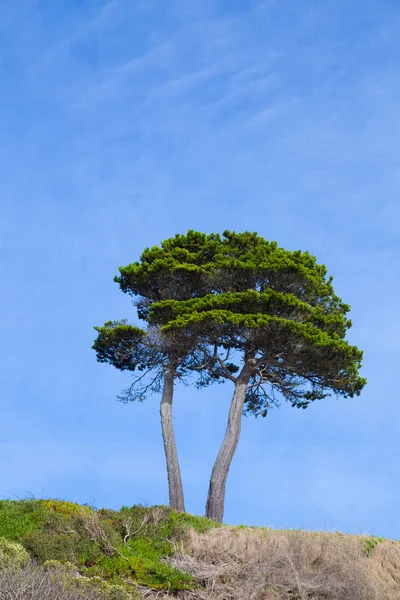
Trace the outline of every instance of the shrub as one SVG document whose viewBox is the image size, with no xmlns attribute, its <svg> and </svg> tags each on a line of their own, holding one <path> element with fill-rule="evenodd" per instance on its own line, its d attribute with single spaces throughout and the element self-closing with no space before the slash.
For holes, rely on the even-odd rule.
<svg viewBox="0 0 400 600">
<path fill-rule="evenodd" d="M 10 541 L 4 538 L 0 538 L 0 568 L 6 568 L 12 566 L 17 567 L 21 567 L 29 561 L 30 557 L 28 553 L 24 547 L 20 544 L 16 542 Z"/>
<path fill-rule="evenodd" d="M 74 541 L 72 535 L 42 530 L 38 530 L 27 533 L 21 540 L 24 546 L 28 551 L 31 556 L 41 563 L 53 559 L 65 562 L 73 562 L 75 557 L 74 552 Z"/>
<path fill-rule="evenodd" d="M 58 573 L 64 574 L 67 576 L 72 577 L 70 576 L 76 577 L 80 575 L 78 568 L 73 563 L 67 562 L 62 562 L 58 560 L 53 559 L 44 561 L 43 566 L 46 571 L 54 571 Z"/>
<path fill-rule="evenodd" d="M 134 591 L 130 592 L 122 586 L 117 584 L 109 584 L 100 577 L 94 577 L 90 578 L 86 577 L 80 577 L 75 579 L 74 584 L 78 589 L 85 590 L 95 591 L 107 600 L 136 600 L 140 596 Z"/>
<path fill-rule="evenodd" d="M 54 572 L 46 571 L 42 566 L 36 567 L 32 565 L 28 565 L 20 569 L 11 567 L 0 570 L 0 600 L 90 600 L 105 600 L 106 596 L 100 594 L 93 590 L 82 590 L 75 588 L 66 586 L 65 582 L 62 578 L 55 576 Z"/>
<path fill-rule="evenodd" d="M 84 512 L 88 513 L 91 510 L 89 506 L 85 505 L 80 505 L 76 503 L 69 502 L 55 499 L 47 499 L 45 500 L 39 500 L 40 503 L 47 509 L 55 513 L 63 515 L 67 517 L 71 518 Z"/>
<path fill-rule="evenodd" d="M 33 500 L 23 500 L 19 501 L 3 500 L 0 503 L 0 537 L 4 537 L 13 541 L 20 541 L 25 534 L 37 528 L 40 523 L 42 518 L 46 512 L 45 508 L 37 501 Z"/>
<path fill-rule="evenodd" d="M 374 536 L 369 536 L 365 538 L 364 543 L 364 551 L 367 556 L 371 555 L 378 544 L 385 541 L 384 538 L 382 538 Z"/>
<path fill-rule="evenodd" d="M 68 562 L 64 563 L 56 560 L 49 560 L 44 563 L 43 567 L 46 572 L 51 572 L 64 581 L 66 589 L 71 589 L 87 590 L 96 592 L 107 600 L 134 600 L 139 596 L 134 592 L 130 592 L 121 585 L 107 583 L 103 578 L 97 576 L 93 577 L 82 576 L 79 572 L 78 568 L 73 564 Z"/>
<path fill-rule="evenodd" d="M 216 526 L 214 522 L 204 518 L 176 512 L 165 506 L 146 507 L 141 505 L 123 508 L 119 511 L 104 509 L 96 510 L 89 507 L 58 500 L 30 500 L 26 501 L 0 501 L 0 511 L 8 520 L 5 537 L 20 542 L 36 561 L 49 567 L 54 561 L 73 564 L 79 573 L 90 578 L 99 577 L 110 585 L 119 585 L 129 590 L 138 585 L 160 590 L 165 589 L 176 591 L 196 587 L 194 578 L 169 564 L 165 559 L 172 556 L 176 545 L 185 541 L 191 528 L 203 534 Z"/>
</svg>

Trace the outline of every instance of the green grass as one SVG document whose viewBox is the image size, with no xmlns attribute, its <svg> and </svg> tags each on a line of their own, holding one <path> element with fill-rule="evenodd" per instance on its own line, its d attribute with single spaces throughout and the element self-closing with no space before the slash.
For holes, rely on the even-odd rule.
<svg viewBox="0 0 400 600">
<path fill-rule="evenodd" d="M 124 585 L 130 590 L 136 584 L 156 589 L 168 589 L 172 591 L 195 588 L 195 582 L 192 577 L 172 567 L 164 559 L 172 555 L 175 544 L 184 543 L 190 527 L 201 534 L 218 525 L 208 519 L 183 513 L 177 513 L 165 506 L 147 507 L 139 505 L 123 508 L 119 511 L 104 509 L 96 510 L 92 508 L 58 500 L 29 500 L 16 501 L 6 500 L 0 501 L 0 537 L 21 543 L 33 558 L 42 564 L 50 560 L 74 564 L 83 576 L 90 577 L 100 577 L 108 583 Z"/>
</svg>

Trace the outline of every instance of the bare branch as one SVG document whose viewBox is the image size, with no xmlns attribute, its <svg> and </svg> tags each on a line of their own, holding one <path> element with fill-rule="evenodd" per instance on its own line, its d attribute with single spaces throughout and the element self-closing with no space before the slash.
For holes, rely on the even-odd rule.
<svg viewBox="0 0 400 600">
<path fill-rule="evenodd" d="M 152 370 L 151 368 L 142 375 L 136 378 L 130 386 L 124 390 L 122 392 L 116 399 L 125 404 L 131 401 L 143 401 L 147 393 L 147 392 L 156 393 L 160 392 L 163 375 L 163 371 L 157 371 L 155 375 L 150 379 L 149 383 L 140 385 L 138 386 Z"/>
<path fill-rule="evenodd" d="M 129 559 L 122 554 L 118 549 L 113 546 L 106 533 L 102 527 L 98 515 L 94 512 L 89 512 L 81 511 L 81 515 L 84 527 L 91 537 L 92 540 L 100 543 L 103 548 L 105 552 L 107 552 L 111 555 L 115 553 L 122 557 L 125 560 L 129 562 Z"/>
<path fill-rule="evenodd" d="M 126 545 L 129 538 L 133 537 L 133 536 L 138 534 L 139 532 L 149 520 L 149 516 L 146 512 L 146 514 L 144 514 L 142 522 L 139 528 L 134 531 L 131 530 L 133 524 L 131 519 L 127 519 L 123 524 L 124 528 L 125 528 L 126 534 L 124 537 L 124 544 Z"/>
<path fill-rule="evenodd" d="M 233 376 L 227 368 L 224 361 L 217 355 L 217 360 L 221 367 L 227 379 L 228 379 L 236 383 L 237 379 L 237 378 Z"/>
</svg>

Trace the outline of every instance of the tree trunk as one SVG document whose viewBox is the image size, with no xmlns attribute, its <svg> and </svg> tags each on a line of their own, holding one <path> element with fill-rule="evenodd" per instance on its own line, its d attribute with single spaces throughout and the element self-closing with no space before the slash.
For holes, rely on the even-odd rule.
<svg viewBox="0 0 400 600">
<path fill-rule="evenodd" d="M 222 524 L 223 518 L 226 482 L 232 459 L 238 443 L 241 429 L 241 419 L 247 387 L 250 377 L 248 370 L 244 367 L 235 384 L 235 389 L 230 408 L 227 427 L 223 441 L 213 468 L 209 486 L 206 508 L 206 516 L 211 519 Z"/>
<path fill-rule="evenodd" d="M 160 407 L 161 423 L 168 478 L 169 494 L 170 507 L 179 512 L 185 512 L 183 490 L 175 440 L 172 418 L 172 406 L 175 368 L 170 366 L 165 369 L 163 392 Z"/>
</svg>

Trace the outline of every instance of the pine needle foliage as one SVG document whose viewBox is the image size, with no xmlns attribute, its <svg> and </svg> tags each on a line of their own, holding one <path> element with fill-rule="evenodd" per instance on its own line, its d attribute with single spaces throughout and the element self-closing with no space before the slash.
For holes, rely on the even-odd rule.
<svg viewBox="0 0 400 600">
<path fill-rule="evenodd" d="M 206 234 L 190 230 L 186 234 L 178 234 L 156 246 L 145 249 L 138 261 L 119 269 L 120 275 L 114 278 L 122 291 L 134 297 L 139 317 L 153 328 L 153 333 L 128 325 L 126 321 L 109 322 L 97 330 L 100 334 L 94 345 L 99 361 L 113 363 L 118 369 L 147 371 L 170 360 L 171 354 L 179 358 L 177 376 L 182 378 L 191 372 L 201 374 L 197 382 L 200 386 L 231 378 L 240 368 L 240 356 L 254 354 L 257 360 L 246 398 L 246 412 L 266 416 L 269 407 L 275 404 L 283 397 L 294 406 L 305 408 L 312 401 L 333 394 L 351 397 L 360 393 L 366 382 L 359 374 L 363 353 L 344 339 L 352 321 L 347 316 L 350 309 L 335 293 L 325 265 L 318 264 L 316 258 L 307 252 L 286 250 L 254 233 L 239 233 L 226 231 L 222 234 Z M 231 360 L 235 351 L 239 361 Z M 143 388 L 138 395 L 143 398 Z"/>
<path fill-rule="evenodd" d="M 325 265 L 318 264 L 316 258 L 307 252 L 286 250 L 254 233 L 238 233 L 226 231 L 222 235 L 190 231 L 185 235 L 178 235 L 144 251 L 139 261 L 120 269 L 120 276 L 115 278 L 123 291 L 135 297 L 139 316 L 160 329 L 161 334 L 190 342 L 203 352 L 203 359 L 190 366 L 195 370 L 207 363 L 208 382 L 233 378 L 245 356 L 252 357 L 253 369 L 246 397 L 246 412 L 265 416 L 269 408 L 283 398 L 296 407 L 305 408 L 310 402 L 333 394 L 346 397 L 358 396 L 367 381 L 359 375 L 363 353 L 344 339 L 352 323 L 348 317 L 350 307 L 336 295 Z"/>
</svg>

